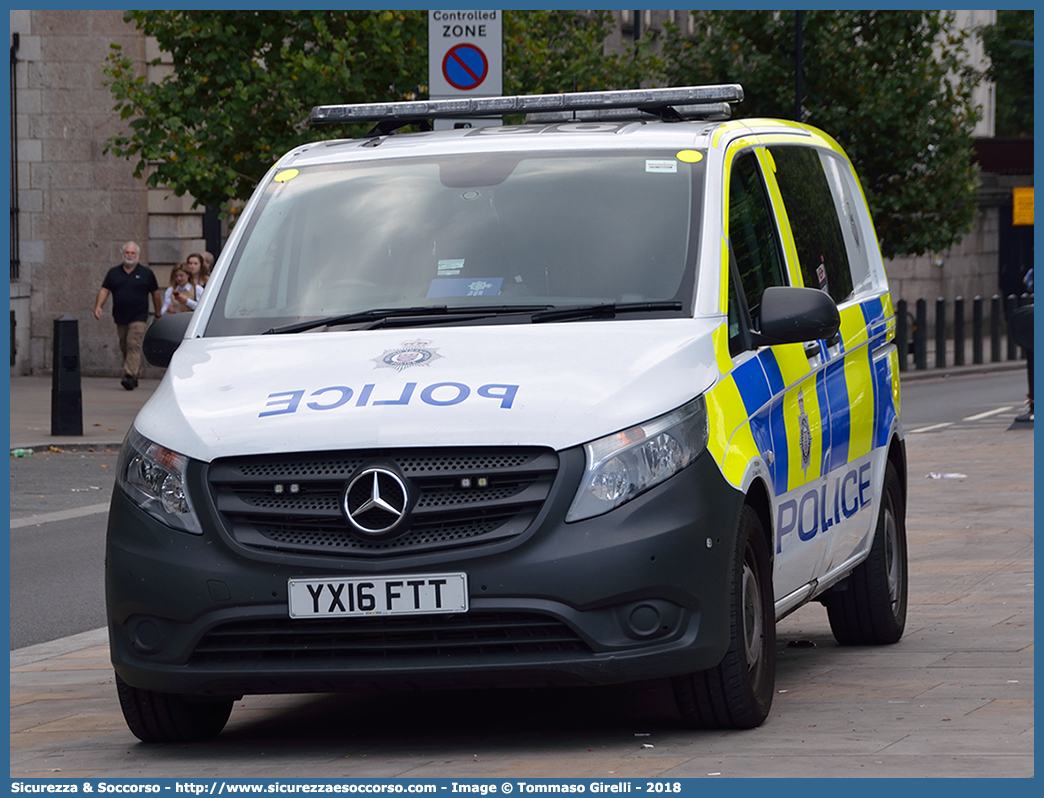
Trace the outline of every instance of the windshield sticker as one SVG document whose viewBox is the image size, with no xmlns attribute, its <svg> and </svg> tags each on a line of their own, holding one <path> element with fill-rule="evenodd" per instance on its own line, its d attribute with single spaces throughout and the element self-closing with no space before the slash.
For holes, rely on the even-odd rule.
<svg viewBox="0 0 1044 798">
<path fill-rule="evenodd" d="M 325 387 L 309 392 L 305 389 L 268 393 L 265 409 L 258 414 L 259 418 L 286 415 L 309 411 L 328 411 L 343 407 L 402 406 L 423 404 L 436 407 L 448 407 L 464 403 L 475 404 L 477 400 L 484 405 L 487 399 L 499 403 L 499 409 L 512 409 L 520 385 L 514 384 L 484 384 L 474 389 L 468 385 L 456 382 L 441 382 L 428 385 L 419 390 L 417 382 L 407 382 L 400 388 L 379 387 L 374 383 L 365 384 L 357 392 L 348 386 L 338 385 Z"/>
<path fill-rule="evenodd" d="M 442 357 L 435 348 L 430 348 L 430 341 L 418 340 L 403 343 L 400 348 L 385 351 L 381 356 L 371 359 L 377 364 L 374 368 L 391 368 L 400 371 L 416 366 L 428 366 L 433 361 Z"/>
<path fill-rule="evenodd" d="M 465 259 L 446 259 L 439 260 L 437 265 L 438 271 L 438 276 L 441 277 L 459 274 L 464 267 Z"/>
<path fill-rule="evenodd" d="M 476 279 L 464 278 L 433 279 L 426 298 L 473 296 L 495 296 L 499 294 L 504 278 L 480 278 Z"/>
<path fill-rule="evenodd" d="M 673 160 L 646 160 L 645 165 L 645 171 L 648 173 L 677 173 L 677 161 Z"/>
<path fill-rule="evenodd" d="M 283 183 L 292 179 L 299 174 L 299 170 L 295 169 L 289 169 L 280 172 L 273 178 L 275 182 Z"/>
<path fill-rule="evenodd" d="M 676 156 L 678 160 L 688 163 L 695 163 L 702 160 L 703 156 L 700 152 L 690 149 L 678 151 Z"/>
</svg>

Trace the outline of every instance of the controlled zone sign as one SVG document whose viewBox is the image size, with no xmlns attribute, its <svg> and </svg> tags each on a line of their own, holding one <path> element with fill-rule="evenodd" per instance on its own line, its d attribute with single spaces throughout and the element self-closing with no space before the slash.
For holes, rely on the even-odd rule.
<svg viewBox="0 0 1044 798">
<path fill-rule="evenodd" d="M 499 96 L 503 94 L 502 65 L 502 12 L 498 10 L 433 10 L 428 12 L 429 44 L 429 98 L 434 99 L 457 99 L 465 97 L 480 97 Z M 438 129 L 458 127 L 476 127 L 502 123 L 499 119 L 437 120 L 434 126 Z"/>
</svg>

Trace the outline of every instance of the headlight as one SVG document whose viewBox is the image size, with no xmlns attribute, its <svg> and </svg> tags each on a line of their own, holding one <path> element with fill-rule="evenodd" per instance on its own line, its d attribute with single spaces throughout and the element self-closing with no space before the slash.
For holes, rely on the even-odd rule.
<svg viewBox="0 0 1044 798">
<path fill-rule="evenodd" d="M 160 522 L 175 529 L 196 534 L 202 534 L 202 530 L 188 494 L 186 482 L 187 457 L 165 448 L 145 438 L 131 428 L 122 446 L 117 468 L 117 483 L 140 508 Z"/>
<path fill-rule="evenodd" d="M 691 463 L 705 448 L 708 434 L 705 402 L 701 396 L 678 409 L 648 422 L 592 442 L 585 445 L 587 467 L 579 490 L 566 517 L 569 522 L 600 515 L 623 504 L 664 481 Z"/>
</svg>

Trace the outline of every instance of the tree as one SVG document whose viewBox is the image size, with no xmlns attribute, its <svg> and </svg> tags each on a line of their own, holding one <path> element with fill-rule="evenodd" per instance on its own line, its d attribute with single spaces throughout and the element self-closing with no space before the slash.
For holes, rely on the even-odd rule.
<svg viewBox="0 0 1044 798">
<path fill-rule="evenodd" d="M 120 116 L 129 122 L 129 133 L 108 139 L 106 150 L 136 161 L 135 176 L 146 176 L 149 184 L 192 195 L 198 203 L 219 207 L 246 198 L 280 154 L 309 141 L 363 134 L 370 126 L 309 127 L 308 110 L 319 104 L 376 102 L 421 99 L 427 96 L 427 14 L 421 11 L 130 11 L 123 18 L 154 38 L 173 63 L 173 73 L 151 84 L 119 46 L 114 44 L 103 70 Z M 613 25 L 610 12 L 522 11 L 504 13 L 504 93 L 536 93 L 630 87 L 661 65 L 644 42 L 621 53 L 603 54 L 603 41 Z"/>
<path fill-rule="evenodd" d="M 610 11 L 504 11 L 503 28 L 504 56 L 504 90 L 506 94 L 534 94 L 631 88 L 662 75 L 665 63 L 649 50 L 651 38 L 648 34 L 639 44 L 625 44 L 621 52 L 605 52 L 604 43 L 616 24 Z"/>
<path fill-rule="evenodd" d="M 995 128 L 997 137 L 1025 137 L 1033 135 L 1033 123 L 1034 83 L 1033 79 L 1034 61 L 1033 38 L 1034 10 L 998 10 L 996 24 L 980 28 L 979 32 L 991 64 L 985 75 L 996 84 L 996 105 Z"/>
<path fill-rule="evenodd" d="M 105 148 L 129 159 L 137 158 L 135 176 L 148 175 L 148 185 L 169 187 L 176 195 L 191 194 L 199 204 L 219 206 L 229 200 L 244 200 L 278 156 L 301 143 L 333 137 L 338 131 L 307 128 L 309 108 L 318 104 L 411 99 L 418 91 L 417 76 L 426 74 L 426 19 L 418 12 L 368 11 L 129 11 L 123 18 L 154 38 L 173 61 L 173 72 L 154 84 L 136 71 L 132 58 L 114 44 L 103 70 L 121 118 L 129 120 L 129 134 L 110 138 Z"/>
<path fill-rule="evenodd" d="M 832 134 L 845 149 L 860 175 L 885 257 L 947 250 L 972 228 L 978 184 L 977 171 L 972 159 L 972 130 L 980 115 L 970 96 L 980 76 L 965 65 L 965 34 L 954 29 L 952 13 L 933 11 L 805 11 L 803 29 L 803 120 Z M 670 85 L 740 82 L 746 98 L 739 107 L 743 116 L 792 117 L 794 105 L 795 13 L 791 11 L 696 12 L 698 36 L 691 39 L 670 28 L 664 47 Z"/>
</svg>

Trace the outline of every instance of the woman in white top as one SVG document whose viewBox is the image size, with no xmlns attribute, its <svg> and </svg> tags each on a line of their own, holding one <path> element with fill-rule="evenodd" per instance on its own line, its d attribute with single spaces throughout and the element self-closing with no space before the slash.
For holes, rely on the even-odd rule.
<svg viewBox="0 0 1044 798">
<path fill-rule="evenodd" d="M 173 313 L 190 312 L 195 309 L 203 291 L 203 285 L 192 284 L 190 272 L 184 264 L 178 264 L 171 270 L 171 285 L 166 290 L 160 315 L 168 315 Z"/>
</svg>

